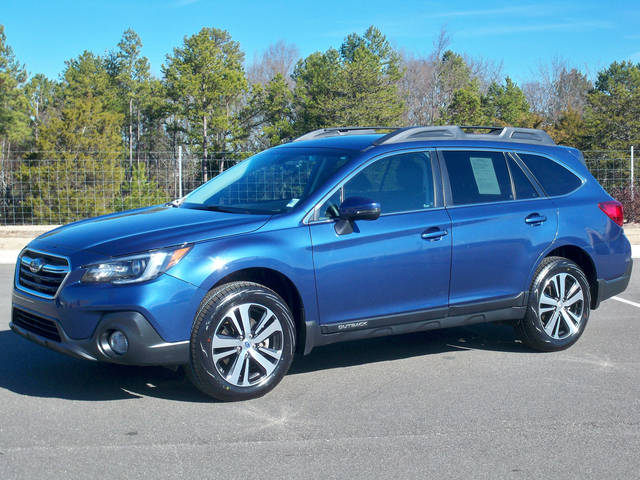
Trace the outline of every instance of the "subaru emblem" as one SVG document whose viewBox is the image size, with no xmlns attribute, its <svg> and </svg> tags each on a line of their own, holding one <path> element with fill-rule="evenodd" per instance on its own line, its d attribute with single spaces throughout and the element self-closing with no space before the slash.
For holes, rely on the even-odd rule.
<svg viewBox="0 0 640 480">
<path fill-rule="evenodd" d="M 42 259 L 41 258 L 37 258 L 30 261 L 29 266 L 29 270 L 33 273 L 38 273 L 42 268 L 44 263 Z"/>
</svg>

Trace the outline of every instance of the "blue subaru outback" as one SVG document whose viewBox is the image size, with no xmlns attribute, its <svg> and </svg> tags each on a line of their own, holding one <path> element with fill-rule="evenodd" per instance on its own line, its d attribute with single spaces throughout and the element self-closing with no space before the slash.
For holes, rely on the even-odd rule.
<svg viewBox="0 0 640 480">
<path fill-rule="evenodd" d="M 563 350 L 577 341 L 587 325 L 590 310 L 628 286 L 632 265 L 630 244 L 623 232 L 623 207 L 603 190 L 587 169 L 579 150 L 556 145 L 544 131 L 518 128 L 422 127 L 387 129 L 366 127 L 322 129 L 258 154 L 234 166 L 181 199 L 171 203 L 80 221 L 55 229 L 35 239 L 20 253 L 14 279 L 11 328 L 18 334 L 53 350 L 84 359 L 134 365 L 182 365 L 195 385 L 209 396 L 224 400 L 248 399 L 265 394 L 284 377 L 296 352 L 308 354 L 313 347 L 341 341 L 495 321 L 511 321 L 528 347 L 545 351 Z"/>
</svg>

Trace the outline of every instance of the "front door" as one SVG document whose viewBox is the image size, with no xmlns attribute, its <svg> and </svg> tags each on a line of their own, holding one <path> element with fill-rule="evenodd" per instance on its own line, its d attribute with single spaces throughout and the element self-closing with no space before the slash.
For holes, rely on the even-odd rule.
<svg viewBox="0 0 640 480">
<path fill-rule="evenodd" d="M 321 325 L 336 325 L 346 322 L 360 322 L 360 326 L 371 328 L 377 325 L 416 321 L 437 316 L 445 316 L 448 302 L 451 246 L 450 221 L 446 210 L 436 201 L 440 182 L 434 182 L 433 153 L 422 151 L 385 156 L 362 169 L 339 188 L 319 207 L 318 217 L 310 226 Z M 335 216 L 341 200 L 355 196 L 368 198 L 381 204 L 381 216 L 375 221 L 355 221 L 353 232 L 340 235 L 335 230 Z"/>
</svg>

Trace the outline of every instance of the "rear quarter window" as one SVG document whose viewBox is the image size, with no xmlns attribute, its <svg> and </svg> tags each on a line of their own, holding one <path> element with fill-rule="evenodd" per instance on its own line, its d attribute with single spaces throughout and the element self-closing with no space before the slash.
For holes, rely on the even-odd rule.
<svg viewBox="0 0 640 480">
<path fill-rule="evenodd" d="M 567 194 L 578 188 L 581 184 L 582 180 L 562 165 L 548 158 L 537 155 L 519 153 L 518 155 L 535 177 L 549 196 L 555 196 Z"/>
</svg>

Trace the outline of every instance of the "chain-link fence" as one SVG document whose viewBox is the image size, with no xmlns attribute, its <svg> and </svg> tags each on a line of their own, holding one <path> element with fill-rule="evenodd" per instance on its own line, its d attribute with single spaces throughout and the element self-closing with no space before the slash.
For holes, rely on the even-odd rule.
<svg viewBox="0 0 640 480">
<path fill-rule="evenodd" d="M 205 177 L 210 178 L 248 156 L 249 152 L 233 153 L 216 153 L 206 162 L 192 155 L 173 154 L 168 152 L 146 152 L 141 160 L 112 159 L 105 155 L 96 154 L 93 159 L 36 159 L 28 159 L 27 155 L 18 153 L 10 159 L 0 159 L 0 224 L 59 224 L 112 212 L 125 210 L 163 203 L 187 194 L 201 184 Z M 626 218 L 632 221 L 640 221 L 640 193 L 638 180 L 640 172 L 632 159 L 632 151 L 584 151 L 586 165 L 603 187 L 624 204 Z"/>
<path fill-rule="evenodd" d="M 630 150 L 622 151 L 607 150 L 603 151 L 583 151 L 586 164 L 592 174 L 611 195 L 624 205 L 625 221 L 640 222 L 640 182 L 638 181 L 640 170 L 634 157 L 634 148 L 630 146 Z"/>
<path fill-rule="evenodd" d="M 163 203 L 187 194 L 204 182 L 204 177 L 210 178 L 247 157 L 249 153 L 230 153 L 216 154 L 206 162 L 193 156 L 155 152 L 142 160 L 128 160 L 114 159 L 97 154 L 92 159 L 42 159 L 14 158 L 0 160 L 0 224 L 60 224 L 104 214 Z"/>
</svg>

